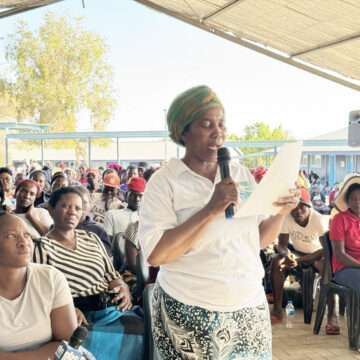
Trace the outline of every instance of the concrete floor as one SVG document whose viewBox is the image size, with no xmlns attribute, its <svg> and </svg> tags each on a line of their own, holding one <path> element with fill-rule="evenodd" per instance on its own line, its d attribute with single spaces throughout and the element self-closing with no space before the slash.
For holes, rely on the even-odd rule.
<svg viewBox="0 0 360 360">
<path fill-rule="evenodd" d="M 313 311 L 312 324 L 304 324 L 303 319 L 303 314 L 302 309 L 295 309 L 295 327 L 290 329 L 285 328 L 285 320 L 281 323 L 276 324 L 272 327 L 273 333 L 273 360 L 311 360 L 336 359 L 345 360 L 356 359 L 360 360 L 360 352 L 353 351 L 349 350 L 347 333 L 346 316 L 340 316 L 338 318 L 341 329 L 340 335 L 325 335 L 326 313 L 325 315 L 319 335 L 313 335 L 313 328 L 316 315 Z"/>
</svg>

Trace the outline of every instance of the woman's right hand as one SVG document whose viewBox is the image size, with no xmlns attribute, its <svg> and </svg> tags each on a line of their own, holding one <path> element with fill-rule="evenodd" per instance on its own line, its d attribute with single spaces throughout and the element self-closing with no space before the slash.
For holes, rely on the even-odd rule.
<svg viewBox="0 0 360 360">
<path fill-rule="evenodd" d="M 89 325 L 86 319 L 84 314 L 77 308 L 75 308 L 75 309 L 77 320 L 78 325 L 85 324 L 85 325 Z"/>
<path fill-rule="evenodd" d="M 224 212 L 227 207 L 232 203 L 236 206 L 238 205 L 238 194 L 237 185 L 231 177 L 227 177 L 220 182 L 216 184 L 214 192 L 210 200 L 207 205 L 209 209 L 217 214 Z"/>
</svg>

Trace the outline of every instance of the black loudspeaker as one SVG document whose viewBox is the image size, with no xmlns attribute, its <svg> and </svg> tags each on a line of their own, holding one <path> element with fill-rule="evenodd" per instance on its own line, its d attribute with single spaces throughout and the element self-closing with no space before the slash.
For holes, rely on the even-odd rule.
<svg viewBox="0 0 360 360">
<path fill-rule="evenodd" d="M 354 110 L 349 113 L 349 117 L 348 138 L 348 145 L 351 146 L 360 146 L 360 110 Z"/>
</svg>

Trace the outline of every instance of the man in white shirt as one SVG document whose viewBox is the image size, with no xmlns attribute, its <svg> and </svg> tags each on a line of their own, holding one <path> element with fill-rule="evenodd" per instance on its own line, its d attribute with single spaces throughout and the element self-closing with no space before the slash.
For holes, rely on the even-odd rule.
<svg viewBox="0 0 360 360">
<path fill-rule="evenodd" d="M 126 194 L 127 208 L 118 210 L 109 210 L 105 215 L 104 222 L 104 226 L 111 240 L 113 246 L 114 264 L 115 269 L 119 270 L 123 262 L 123 256 L 126 250 L 127 256 L 133 259 L 132 260 L 136 259 L 137 250 L 136 247 L 129 243 L 125 242 L 120 236 L 122 236 L 130 223 L 134 223 L 138 222 L 139 218 L 138 212 L 140 204 L 145 188 L 146 181 L 142 178 L 138 177 L 132 177 L 127 185 L 128 189 Z"/>
<path fill-rule="evenodd" d="M 312 267 L 321 273 L 323 264 L 323 251 L 321 243 L 324 241 L 324 235 L 328 228 L 328 218 L 320 214 L 313 209 L 310 200 L 310 195 L 308 191 L 303 188 L 301 198 L 298 206 L 287 215 L 283 223 L 279 238 L 278 253 L 274 258 L 271 272 L 272 288 L 274 300 L 274 304 L 271 319 L 273 324 L 282 320 L 283 316 L 282 311 L 282 300 L 284 281 L 290 270 L 301 266 Z M 328 325 L 332 334 L 339 333 L 339 329 L 335 312 L 333 298 L 328 301 Z"/>
</svg>

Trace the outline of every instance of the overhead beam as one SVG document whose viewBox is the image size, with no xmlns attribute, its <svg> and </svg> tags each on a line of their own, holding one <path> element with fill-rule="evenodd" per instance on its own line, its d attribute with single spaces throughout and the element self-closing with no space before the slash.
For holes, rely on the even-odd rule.
<svg viewBox="0 0 360 360">
<path fill-rule="evenodd" d="M 219 15 L 225 11 L 230 9 L 242 2 L 246 0 L 234 0 L 232 1 L 231 1 L 227 4 L 212 12 L 202 18 L 202 21 L 205 21 L 215 17 Z"/>
<path fill-rule="evenodd" d="M 148 0 L 134 0 L 137 2 L 159 12 L 163 13 L 213 34 L 217 35 L 223 38 L 255 51 L 262 54 L 283 62 L 289 65 L 293 66 L 311 73 L 355 90 L 360 91 L 360 86 L 353 82 L 344 78 L 336 76 L 321 70 L 321 69 L 313 67 L 302 62 L 299 62 L 290 57 L 283 56 L 268 49 L 242 38 L 230 35 L 215 28 L 211 27 L 201 19 L 195 20 L 184 16 L 169 9 L 163 7 Z"/>
<path fill-rule="evenodd" d="M 15 123 L 0 123 L 0 129 L 16 129 L 35 130 L 46 130 L 50 128 L 50 126 L 46 124 L 35 124 L 19 123 L 13 122 Z"/>
<path fill-rule="evenodd" d="M 19 139 L 35 139 L 39 140 L 62 139 L 80 139 L 84 138 L 88 139 L 99 138 L 161 138 L 169 136 L 167 131 L 125 131 L 123 132 L 89 132 L 67 133 L 36 133 L 14 134 L 8 134 L 6 138 Z M 226 141 L 224 146 L 231 147 L 268 147 L 281 146 L 287 143 L 291 143 L 298 140 L 283 140 L 275 141 L 271 140 L 269 141 Z M 319 146 L 323 145 L 331 146 L 348 145 L 348 141 L 345 139 L 340 139 L 336 140 L 303 140 L 303 146 Z"/>
<path fill-rule="evenodd" d="M 164 137 L 168 136 L 168 131 L 134 131 L 132 132 L 87 132 L 65 133 L 37 133 L 15 134 L 9 134 L 7 138 L 20 139 L 43 139 L 47 140 L 54 139 L 78 139 L 87 138 L 85 139 L 94 138 L 149 138 Z"/>
<path fill-rule="evenodd" d="M 338 45 L 343 43 L 346 42 L 360 38 L 360 32 L 357 32 L 357 33 L 350 36 L 339 38 L 331 42 L 324 43 L 316 46 L 305 49 L 299 52 L 289 54 L 293 57 L 300 56 L 313 51 L 319 50 L 332 46 Z"/>
<path fill-rule="evenodd" d="M 285 144 L 290 143 L 297 141 L 298 140 L 289 140 L 285 141 L 226 141 L 224 145 L 228 147 L 252 147 L 259 148 L 274 147 L 281 146 Z M 341 139 L 337 140 L 303 140 L 303 146 L 339 146 L 344 145 L 348 146 L 348 141 L 345 139 Z"/>
</svg>

